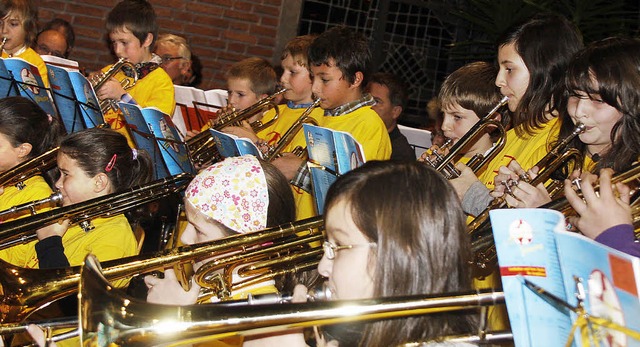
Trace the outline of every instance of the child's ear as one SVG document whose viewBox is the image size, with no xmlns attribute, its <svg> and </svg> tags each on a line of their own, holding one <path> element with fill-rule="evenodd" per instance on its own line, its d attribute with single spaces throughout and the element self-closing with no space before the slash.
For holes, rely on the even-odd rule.
<svg viewBox="0 0 640 347">
<path fill-rule="evenodd" d="M 354 79 L 354 83 L 353 81 L 352 86 L 357 87 L 359 88 L 361 85 L 363 81 L 364 75 L 361 71 L 357 71 L 355 74 Z"/>
<path fill-rule="evenodd" d="M 107 175 L 106 174 L 102 172 L 93 177 L 93 183 L 94 185 L 93 190 L 95 193 L 99 193 L 106 191 L 108 194 L 108 190 L 110 183 L 110 182 Z"/>
<path fill-rule="evenodd" d="M 18 146 L 18 156 L 20 160 L 27 158 L 32 150 L 32 145 L 29 143 L 23 143 Z"/>
<path fill-rule="evenodd" d="M 153 41 L 154 36 L 153 35 L 152 33 L 148 33 L 144 41 L 143 43 L 142 41 L 142 47 L 150 47 Z"/>
</svg>

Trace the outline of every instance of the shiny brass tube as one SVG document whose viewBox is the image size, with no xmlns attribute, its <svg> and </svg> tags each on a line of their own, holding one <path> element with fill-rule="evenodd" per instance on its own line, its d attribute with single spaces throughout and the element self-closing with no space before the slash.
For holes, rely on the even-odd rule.
<svg viewBox="0 0 640 347">
<path fill-rule="evenodd" d="M 25 188 L 24 181 L 34 176 L 43 174 L 44 173 L 55 166 L 59 149 L 59 147 L 55 147 L 38 156 L 23 162 L 4 172 L 0 173 L 0 187 L 6 187 L 14 185 L 20 190 Z"/>
<path fill-rule="evenodd" d="M 179 247 L 159 252 L 112 260 L 104 263 L 104 276 L 111 281 L 140 274 L 163 269 L 177 264 L 191 262 L 196 260 L 222 256 L 235 250 L 241 250 L 251 246 L 255 247 L 275 240 L 301 234 L 314 235 L 322 232 L 316 229 L 324 225 L 322 217 L 312 218 L 262 230 L 252 233 L 235 235 L 223 239 L 192 245 Z M 3 308 L 0 312 L 0 322 L 5 323 L 20 322 L 36 309 L 40 308 L 53 301 L 77 291 L 80 278 L 80 267 L 43 270 L 17 267 L 0 260 L 0 284 L 2 291 L 0 298 Z"/>
<path fill-rule="evenodd" d="M 0 211 L 0 218 L 9 215 L 13 215 L 21 212 L 26 210 L 30 211 L 31 215 L 35 215 L 38 208 L 47 205 L 56 205 L 62 201 L 62 195 L 59 191 L 46 198 L 41 199 L 14 206 L 6 210 Z"/>
<path fill-rule="evenodd" d="M 268 151 L 264 155 L 264 160 L 271 161 L 281 155 L 284 149 L 294 138 L 302 128 L 303 124 L 308 123 L 318 125 L 315 119 L 311 118 L 310 116 L 314 109 L 320 104 L 321 100 L 320 98 L 316 98 L 313 102 L 298 118 L 281 137 L 276 145 L 272 147 L 269 147 Z"/>
<path fill-rule="evenodd" d="M 200 342 L 234 336 L 244 336 L 262 333 L 273 333 L 312 326 L 404 317 L 434 313 L 457 311 L 504 303 L 503 292 L 475 292 L 400 297 L 345 301 L 313 302 L 283 305 L 237 306 L 232 310 L 212 304 L 177 306 L 151 304 L 132 298 L 113 290 L 101 273 L 100 266 L 94 257 L 88 256 L 81 274 L 79 319 L 82 343 L 100 342 L 99 347 L 113 344 L 131 346 L 172 346 Z"/>
</svg>

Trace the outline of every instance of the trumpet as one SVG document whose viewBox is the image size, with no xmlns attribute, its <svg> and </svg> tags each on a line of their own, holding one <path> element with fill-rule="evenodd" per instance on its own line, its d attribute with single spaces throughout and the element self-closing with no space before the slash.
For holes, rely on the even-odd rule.
<svg viewBox="0 0 640 347">
<path fill-rule="evenodd" d="M 218 130 L 228 126 L 240 126 L 242 122 L 261 112 L 265 112 L 272 108 L 276 111 L 274 118 L 264 124 L 259 120 L 250 124 L 254 132 L 258 132 L 272 125 L 279 117 L 279 110 L 275 102 L 276 98 L 287 90 L 284 88 L 260 100 L 254 104 L 240 111 L 234 111 L 221 115 L 211 123 L 211 128 Z M 209 162 L 217 157 L 217 152 L 213 137 L 209 131 L 203 131 L 187 141 L 187 146 L 192 159 L 196 163 L 201 164 Z"/>
<path fill-rule="evenodd" d="M 159 252 L 112 260 L 104 263 L 104 276 L 110 280 L 116 280 L 135 275 L 164 269 L 170 266 L 206 258 L 221 259 L 235 251 L 247 253 L 255 252 L 259 253 L 265 243 L 282 243 L 291 241 L 291 237 L 316 237 L 322 233 L 318 229 L 324 224 L 321 216 L 308 219 L 270 228 L 247 234 L 240 234 L 209 242 L 179 247 Z M 7 324 L 20 322 L 36 310 L 60 298 L 73 293 L 77 290 L 80 277 L 80 267 L 44 270 L 21 268 L 0 260 L 0 285 L 2 289 L 0 300 L 4 306 L 0 313 L 0 322 Z M 292 259 L 293 265 L 299 264 L 297 259 Z M 274 252 L 271 257 L 277 257 L 281 254 Z M 261 267 L 265 272 L 269 271 Z"/>
<path fill-rule="evenodd" d="M 192 177 L 188 174 L 180 174 L 171 177 L 154 181 L 123 192 L 114 193 L 88 200 L 84 202 L 55 209 L 27 217 L 0 224 L 0 249 L 8 248 L 16 244 L 29 242 L 37 237 L 36 230 L 53 223 L 67 219 L 73 224 L 79 224 L 86 233 L 94 228 L 89 221 L 98 217 L 115 215 L 145 203 L 159 199 L 186 188 Z"/>
<path fill-rule="evenodd" d="M 318 125 L 317 121 L 309 116 L 320 103 L 322 99 L 318 98 L 313 101 L 313 102 L 299 117 L 292 125 L 282 136 L 281 138 L 275 146 L 269 146 L 267 153 L 264 154 L 264 160 L 271 161 L 280 156 L 284 148 L 293 141 L 294 138 L 305 123 L 310 124 Z M 293 149 L 292 153 L 293 153 L 301 158 L 306 150 L 299 146 Z"/>
<path fill-rule="evenodd" d="M 40 155 L 17 165 L 10 169 L 0 174 L 0 187 L 5 187 L 13 185 L 20 190 L 24 189 L 25 187 L 24 181 L 34 176 L 41 174 L 54 167 L 56 163 L 59 147 L 55 147 Z"/>
<path fill-rule="evenodd" d="M 124 295 L 115 291 L 102 274 L 98 261 L 92 256 L 87 256 L 81 275 L 80 290 L 79 329 L 82 343 L 96 343 L 100 346 L 116 345 L 137 346 L 159 345 L 172 346 L 188 343 L 194 343 L 234 336 L 244 336 L 261 333 L 272 333 L 320 325 L 395 318 L 454 311 L 461 311 L 504 303 L 504 294 L 500 292 L 455 293 L 445 296 L 424 295 L 347 301 L 313 302 L 286 305 L 268 304 L 257 306 L 238 305 L 231 309 L 215 304 L 176 306 L 150 304 Z"/>
<path fill-rule="evenodd" d="M 90 78 L 89 81 L 95 91 L 99 90 L 109 79 L 113 77 L 119 72 L 123 70 L 127 66 L 134 76 L 130 77 L 126 76 L 121 80 L 119 81 L 123 89 L 127 90 L 133 87 L 137 83 L 138 75 L 134 65 L 123 58 L 120 58 L 117 62 L 110 67 L 107 71 L 98 73 Z M 112 99 L 100 100 L 100 108 L 103 114 L 111 110 L 115 111 L 118 110 L 117 101 Z"/>
<path fill-rule="evenodd" d="M 0 44 L 0 53 L 4 51 L 4 47 L 6 43 L 7 39 L 7 37 L 2 37 L 2 42 Z"/>
<path fill-rule="evenodd" d="M 500 133 L 499 139 L 494 146 L 490 149 L 488 153 L 474 155 L 470 160 L 467 165 L 475 172 L 479 171 L 489 161 L 498 154 L 505 144 L 505 131 L 504 127 L 500 122 L 493 119 L 498 111 L 508 102 L 508 97 L 505 96 L 461 138 L 452 147 L 450 138 L 443 147 L 450 147 L 448 153 L 444 156 L 438 153 L 434 153 L 435 158 L 431 159 L 427 158 L 425 161 L 441 173 L 448 179 L 457 178 L 461 173 L 454 167 L 453 160 L 459 155 L 461 151 L 477 141 L 485 132 L 486 128 L 493 127 L 497 128 Z"/>
<path fill-rule="evenodd" d="M 489 206 L 470 223 L 468 224 L 468 228 L 472 241 L 472 248 L 474 252 L 474 259 L 472 264 L 478 277 L 482 277 L 491 272 L 496 260 L 496 256 L 495 249 L 489 216 L 489 211 L 493 209 L 506 207 L 506 200 L 503 198 L 496 198 L 491 202 Z M 535 179 L 531 179 L 526 173 L 519 178 L 534 186 L 546 182 L 551 179 L 551 175 L 557 170 L 567 165 L 572 162 L 579 168 L 582 163 L 582 156 L 578 150 L 574 148 L 567 148 L 570 141 L 580 134 L 586 129 L 585 125 L 581 123 L 577 123 L 572 133 L 553 147 L 543 158 L 538 161 L 536 165 L 540 170 Z M 547 188 L 553 198 L 559 191 L 557 182 L 552 182 Z"/>
</svg>

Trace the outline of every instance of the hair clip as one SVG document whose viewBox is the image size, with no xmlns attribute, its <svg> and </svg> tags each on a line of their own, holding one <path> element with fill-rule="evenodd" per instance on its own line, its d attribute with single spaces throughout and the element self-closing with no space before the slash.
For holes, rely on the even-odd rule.
<svg viewBox="0 0 640 347">
<path fill-rule="evenodd" d="M 48 114 L 47 115 L 49 124 L 50 123 L 52 123 L 53 119 L 52 115 Z"/>
<path fill-rule="evenodd" d="M 134 148 L 132 148 L 132 160 L 136 160 L 138 156 L 138 153 L 136 149 Z"/>
<path fill-rule="evenodd" d="M 106 172 L 110 172 L 113 168 L 115 165 L 117 157 L 117 154 L 114 154 L 106 166 L 105 169 Z"/>
</svg>

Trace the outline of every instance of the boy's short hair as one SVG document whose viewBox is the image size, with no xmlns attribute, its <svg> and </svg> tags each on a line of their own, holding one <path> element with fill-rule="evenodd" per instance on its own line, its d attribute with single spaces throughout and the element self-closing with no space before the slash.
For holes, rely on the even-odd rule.
<svg viewBox="0 0 640 347">
<path fill-rule="evenodd" d="M 333 59 L 337 68 L 343 73 L 343 77 L 351 84 L 355 83 L 355 76 L 358 71 L 363 72 L 363 80 L 359 88 L 363 90 L 367 84 L 370 73 L 371 57 L 370 49 L 366 38 L 362 35 L 344 26 L 336 26 L 319 35 L 313 42 L 309 48 L 309 64 L 314 66 L 329 65 L 330 60 Z"/>
<path fill-rule="evenodd" d="M 25 37 L 25 43 L 28 47 L 32 45 L 36 38 L 38 17 L 37 8 L 32 0 L 2 0 L 2 17 L 5 17 L 7 14 L 14 13 L 21 17 L 23 26 L 26 34 Z"/>
<path fill-rule="evenodd" d="M 263 94 L 272 94 L 275 92 L 277 84 L 277 79 L 274 67 L 265 59 L 256 57 L 249 57 L 233 64 L 227 72 L 226 77 L 227 79 L 234 78 L 243 78 L 249 80 L 251 84 L 251 90 L 258 95 Z"/>
<path fill-rule="evenodd" d="M 114 7 L 109 13 L 107 19 L 106 28 L 109 33 L 119 30 L 124 27 L 131 31 L 136 38 L 138 38 L 141 44 L 142 44 L 150 32 L 153 36 L 153 40 L 150 47 L 152 49 L 157 38 L 158 26 L 155 13 L 151 4 L 145 0 L 123 0 Z"/>
<path fill-rule="evenodd" d="M 390 73 L 379 72 L 372 75 L 369 84 L 376 83 L 386 87 L 389 91 L 389 100 L 393 106 L 401 106 L 403 110 L 406 109 L 407 99 L 408 101 L 407 89 L 406 84 L 402 81 L 395 75 Z"/>
<path fill-rule="evenodd" d="M 498 71 L 495 65 L 485 62 L 473 62 L 463 66 L 447 76 L 441 87 L 438 98 L 442 110 L 454 104 L 457 104 L 466 109 L 473 111 L 480 118 L 486 115 L 500 100 L 502 96 L 495 84 L 495 81 Z"/>
<path fill-rule="evenodd" d="M 304 35 L 295 37 L 288 42 L 284 48 L 281 55 L 281 60 L 285 59 L 289 56 L 291 56 L 295 63 L 310 70 L 308 63 L 308 51 L 311 44 L 315 39 L 318 35 Z"/>
</svg>

